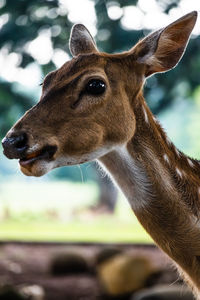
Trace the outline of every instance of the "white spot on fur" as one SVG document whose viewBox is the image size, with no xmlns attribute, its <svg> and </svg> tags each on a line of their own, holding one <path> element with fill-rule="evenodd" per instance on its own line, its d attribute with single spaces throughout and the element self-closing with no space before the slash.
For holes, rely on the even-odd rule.
<svg viewBox="0 0 200 300">
<path fill-rule="evenodd" d="M 28 151 L 27 149 L 27 154 L 31 154 L 32 153 L 40 150 L 41 148 L 42 147 L 38 144 L 34 144 L 33 146 L 29 147 Z"/>
<path fill-rule="evenodd" d="M 193 169 L 194 165 L 194 164 L 191 159 L 187 158 L 188 163 Z"/>
<path fill-rule="evenodd" d="M 171 146 L 172 143 L 168 136 L 166 136 L 166 141 L 169 146 Z"/>
<path fill-rule="evenodd" d="M 164 154 L 163 157 L 165 161 L 169 164 L 170 162 L 169 163 L 169 158 L 167 154 Z"/>
<path fill-rule="evenodd" d="M 153 120 L 157 123 L 158 122 L 156 117 L 153 115 Z"/>
<path fill-rule="evenodd" d="M 177 169 L 176 167 L 176 172 L 182 179 L 183 174 L 178 167 Z"/>
<path fill-rule="evenodd" d="M 148 123 L 149 123 L 148 116 L 146 110 L 144 106 L 142 106 L 143 111 L 145 119 L 145 122 Z"/>
<path fill-rule="evenodd" d="M 178 149 L 175 147 L 175 151 L 178 157 L 180 157 L 180 153 Z"/>
<path fill-rule="evenodd" d="M 159 119 L 157 119 L 153 114 L 153 119 L 156 124 L 160 126 L 160 122 Z"/>
</svg>

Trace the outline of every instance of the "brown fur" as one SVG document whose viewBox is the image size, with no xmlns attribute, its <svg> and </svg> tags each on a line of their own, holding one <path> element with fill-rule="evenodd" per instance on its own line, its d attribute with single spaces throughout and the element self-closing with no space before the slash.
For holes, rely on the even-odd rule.
<svg viewBox="0 0 200 300">
<path fill-rule="evenodd" d="M 149 76 L 156 72 L 161 72 L 169 70 L 177 64 L 183 53 L 196 20 L 197 15 L 194 11 L 168 26 L 150 35 L 141 41 L 129 51 L 121 54 L 109 54 L 97 52 L 96 46 L 89 33 L 85 31 L 83 26 L 74 27 L 71 38 L 70 46 L 75 57 L 56 71 L 48 75 L 44 81 L 42 95 L 39 103 L 26 113 L 9 132 L 7 138 L 21 132 L 26 132 L 30 149 L 36 144 L 41 148 L 45 145 L 56 145 L 58 149 L 51 162 L 52 168 L 64 165 L 74 164 L 96 159 L 111 173 L 114 179 L 127 197 L 138 219 L 159 246 L 176 262 L 187 281 L 193 288 L 197 296 L 200 289 L 200 230 L 199 221 L 200 195 L 199 162 L 188 158 L 174 147 L 146 105 L 142 95 L 142 89 L 145 77 Z M 84 93 L 84 88 L 90 78 L 100 78 L 106 83 L 107 88 L 104 94 L 97 97 Z M 27 175 L 39 176 L 50 170 L 37 162 L 21 169 Z"/>
</svg>

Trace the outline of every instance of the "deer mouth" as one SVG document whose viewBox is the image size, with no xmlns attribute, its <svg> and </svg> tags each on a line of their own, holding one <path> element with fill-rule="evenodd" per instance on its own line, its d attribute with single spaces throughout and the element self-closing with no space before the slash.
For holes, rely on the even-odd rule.
<svg viewBox="0 0 200 300">
<path fill-rule="evenodd" d="M 52 146 L 48 145 L 39 150 L 26 155 L 25 157 L 20 159 L 19 162 L 22 167 L 25 167 L 31 165 L 35 162 L 39 160 L 46 160 L 48 161 L 53 159 L 53 157 L 57 150 L 57 146 Z"/>
</svg>

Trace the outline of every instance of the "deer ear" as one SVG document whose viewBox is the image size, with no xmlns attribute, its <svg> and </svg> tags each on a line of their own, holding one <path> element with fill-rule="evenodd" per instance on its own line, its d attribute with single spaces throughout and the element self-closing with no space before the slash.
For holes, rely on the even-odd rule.
<svg viewBox="0 0 200 300">
<path fill-rule="evenodd" d="M 176 66 L 183 54 L 187 45 L 191 32 L 196 22 L 197 16 L 197 12 L 193 11 L 179 19 L 163 29 L 157 31 L 151 34 L 142 40 L 131 50 L 134 56 L 139 63 L 145 64 L 146 68 L 146 78 L 156 72 L 164 72 L 169 70 Z"/>
<path fill-rule="evenodd" d="M 70 40 L 69 45 L 72 56 L 76 56 L 80 54 L 84 54 L 98 52 L 95 42 L 90 33 L 84 25 L 80 24 L 75 24 L 72 29 L 71 32 Z"/>
</svg>

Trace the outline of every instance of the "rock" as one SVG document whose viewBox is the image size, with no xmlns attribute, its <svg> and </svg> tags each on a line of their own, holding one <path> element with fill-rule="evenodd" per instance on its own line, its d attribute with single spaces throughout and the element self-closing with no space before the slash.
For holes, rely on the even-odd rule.
<svg viewBox="0 0 200 300">
<path fill-rule="evenodd" d="M 45 298 L 45 294 L 44 290 L 41 286 L 37 285 L 30 285 L 28 286 L 24 286 L 20 288 L 20 293 L 26 297 L 26 299 L 37 300 L 44 300 Z"/>
<path fill-rule="evenodd" d="M 7 262 L 6 260 L 6 266 L 7 270 L 8 270 L 13 273 L 17 274 L 21 274 L 22 272 L 22 268 L 20 264 L 13 262 L 8 260 Z"/>
<path fill-rule="evenodd" d="M 147 289 L 148 288 L 159 285 L 169 285 L 174 283 L 175 281 L 177 285 L 178 284 L 182 284 L 183 282 L 183 281 L 172 268 L 160 268 L 156 270 L 155 273 L 152 273 L 147 280 L 145 285 Z"/>
<path fill-rule="evenodd" d="M 118 296 L 136 291 L 139 289 L 144 288 L 147 279 L 151 273 L 155 271 L 150 262 L 146 257 L 138 256 L 134 256 L 125 253 L 117 255 L 101 264 L 97 267 L 97 271 L 98 277 L 106 293 L 112 296 Z"/>
<path fill-rule="evenodd" d="M 81 255 L 77 253 L 65 252 L 66 253 L 61 253 L 54 256 L 50 264 L 50 270 L 51 274 L 58 276 L 60 275 L 75 274 L 86 273 L 90 272 L 90 269 L 86 259 Z"/>
<path fill-rule="evenodd" d="M 194 300 L 194 298 L 191 292 L 188 288 L 181 285 L 175 285 L 173 286 L 159 286 L 136 293 L 131 299 L 132 300 L 179 300 Z"/>
<path fill-rule="evenodd" d="M 98 254 L 96 256 L 96 260 L 95 258 L 96 265 L 98 265 L 106 261 L 106 260 L 110 259 L 119 254 L 122 254 L 123 252 L 123 250 L 117 247 L 113 247 L 115 246 L 111 247 L 106 247 L 100 250 Z"/>
</svg>

